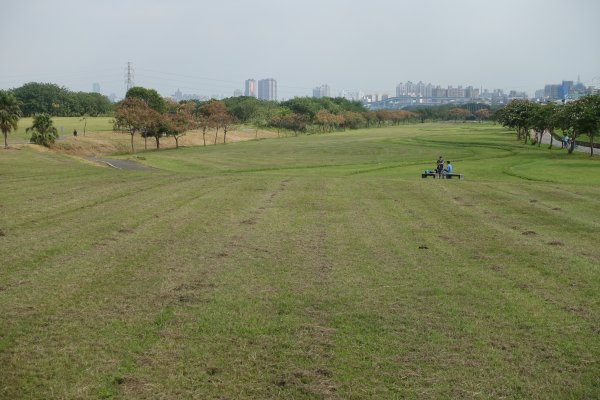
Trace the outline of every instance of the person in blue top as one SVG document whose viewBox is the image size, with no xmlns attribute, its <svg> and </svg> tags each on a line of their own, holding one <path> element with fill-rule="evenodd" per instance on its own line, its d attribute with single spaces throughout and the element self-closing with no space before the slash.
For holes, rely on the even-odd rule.
<svg viewBox="0 0 600 400">
<path fill-rule="evenodd" d="M 452 165 L 450 161 L 447 161 L 447 165 L 446 169 L 443 170 L 443 174 L 444 178 L 447 174 L 451 174 L 453 170 L 453 169 Z"/>
</svg>

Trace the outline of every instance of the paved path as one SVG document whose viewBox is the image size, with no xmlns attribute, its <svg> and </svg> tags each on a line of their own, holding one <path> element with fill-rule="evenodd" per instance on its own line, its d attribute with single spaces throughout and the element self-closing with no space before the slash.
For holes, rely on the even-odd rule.
<svg viewBox="0 0 600 400">
<path fill-rule="evenodd" d="M 587 153 L 589 156 L 590 152 L 590 147 L 586 146 L 584 146 L 576 145 L 574 151 Z M 542 138 L 542 144 L 550 144 L 550 134 L 546 133 L 545 133 Z M 553 142 L 553 148 L 558 148 L 560 149 L 562 145 L 560 140 L 554 139 Z M 595 148 L 594 151 L 594 155 L 596 156 L 600 154 L 600 149 Z M 564 149 L 565 153 L 569 149 Z"/>
<path fill-rule="evenodd" d="M 144 171 L 148 171 L 157 170 L 156 168 L 150 167 L 134 161 L 114 159 L 104 158 L 86 157 L 85 159 L 93 162 L 105 164 L 113 168 L 118 169 L 127 170 Z"/>
</svg>

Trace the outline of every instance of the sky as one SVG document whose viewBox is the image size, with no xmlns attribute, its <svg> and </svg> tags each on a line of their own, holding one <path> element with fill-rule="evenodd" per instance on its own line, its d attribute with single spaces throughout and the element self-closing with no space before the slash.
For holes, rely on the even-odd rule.
<svg viewBox="0 0 600 400">
<path fill-rule="evenodd" d="M 217 0 L 0 0 L 0 89 L 14 88 L 29 82 L 49 82 L 77 91 L 91 92 L 93 83 L 99 83 L 103 94 L 123 97 L 126 90 L 125 73 L 127 62 L 132 64 L 135 85 L 156 89 L 164 97 L 176 92 L 230 97 L 236 89 L 242 90 L 246 79 L 277 79 L 279 99 L 311 95 L 314 86 L 329 84 L 333 97 L 343 90 L 394 95 L 397 83 L 408 81 L 457 86 L 524 91 L 531 95 L 546 84 L 570 80 L 600 87 L 600 0 Z"/>
</svg>

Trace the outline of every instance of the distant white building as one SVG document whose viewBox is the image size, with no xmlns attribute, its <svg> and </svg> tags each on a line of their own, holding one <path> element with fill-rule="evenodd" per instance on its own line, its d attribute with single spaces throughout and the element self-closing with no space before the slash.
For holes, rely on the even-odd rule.
<svg viewBox="0 0 600 400">
<path fill-rule="evenodd" d="M 272 78 L 267 78 L 258 81 L 258 98 L 262 100 L 277 101 L 277 81 Z"/>
<path fill-rule="evenodd" d="M 314 88 L 313 91 L 313 97 L 318 98 L 327 97 L 331 97 L 330 92 L 330 87 L 325 84 L 321 84 L 323 85 Z"/>
<path fill-rule="evenodd" d="M 247 79 L 245 82 L 245 86 L 244 95 L 250 97 L 257 97 L 257 89 L 256 80 L 251 78 L 252 79 Z"/>
</svg>

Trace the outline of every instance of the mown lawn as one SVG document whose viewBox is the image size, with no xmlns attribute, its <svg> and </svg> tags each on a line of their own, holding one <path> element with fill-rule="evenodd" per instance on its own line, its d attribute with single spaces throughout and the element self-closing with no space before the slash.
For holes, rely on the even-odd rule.
<svg viewBox="0 0 600 400">
<path fill-rule="evenodd" d="M 53 126 L 56 127 L 59 137 L 69 137 L 73 135 L 73 131 L 77 130 L 79 136 L 83 136 L 85 127 L 85 133 L 96 132 L 104 132 L 113 130 L 113 122 L 114 118 L 110 117 L 87 117 L 86 119 L 74 117 L 52 117 Z M 32 124 L 32 117 L 21 118 L 18 123 L 18 129 L 8 134 L 8 141 L 9 145 L 20 144 L 29 142 L 31 134 L 26 131 Z"/>
<path fill-rule="evenodd" d="M 600 177 L 596 172 L 600 161 L 582 155 L 518 144 L 510 132 L 487 124 L 425 124 L 142 153 L 125 157 L 156 167 L 157 171 L 121 171 L 99 167 L 72 157 L 28 149 L 0 151 L 0 398 L 194 398 L 205 399 L 308 398 L 352 399 L 375 398 L 600 398 L 600 246 Z M 420 171 L 432 168 L 439 154 L 453 161 L 455 170 L 466 175 L 465 181 L 420 179 Z"/>
</svg>

